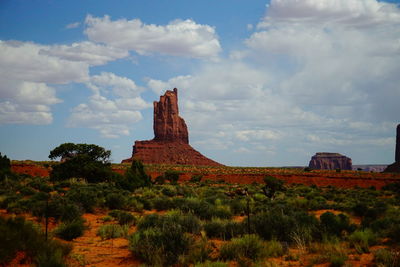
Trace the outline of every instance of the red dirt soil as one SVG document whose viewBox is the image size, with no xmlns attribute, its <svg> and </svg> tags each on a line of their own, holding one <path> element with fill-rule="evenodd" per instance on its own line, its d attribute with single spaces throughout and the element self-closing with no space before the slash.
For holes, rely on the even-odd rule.
<svg viewBox="0 0 400 267">
<path fill-rule="evenodd" d="M 217 181 L 222 180 L 228 183 L 249 184 L 254 182 L 261 183 L 266 175 L 270 175 L 276 178 L 283 180 L 288 184 L 298 184 L 322 186 L 333 186 L 343 188 L 364 187 L 362 188 L 374 187 L 380 189 L 387 184 L 396 182 L 400 182 L 400 176 L 395 176 L 389 173 L 373 173 L 350 171 L 343 171 L 338 173 L 333 171 L 291 172 L 283 169 L 276 169 L 266 170 L 260 169 L 259 173 L 238 173 L 224 174 L 225 170 L 221 169 L 221 174 L 217 174 L 220 169 L 216 168 L 212 172 L 203 174 L 203 180 Z M 40 164 L 13 162 L 11 168 L 13 172 L 21 174 L 26 174 L 34 176 L 48 177 L 52 167 L 46 167 Z M 196 173 L 185 170 L 180 175 L 179 181 L 188 181 Z M 122 175 L 126 170 L 120 166 L 112 169 Z M 148 174 L 154 179 L 163 173 L 153 171 Z M 196 166 L 192 168 L 196 171 Z"/>
</svg>

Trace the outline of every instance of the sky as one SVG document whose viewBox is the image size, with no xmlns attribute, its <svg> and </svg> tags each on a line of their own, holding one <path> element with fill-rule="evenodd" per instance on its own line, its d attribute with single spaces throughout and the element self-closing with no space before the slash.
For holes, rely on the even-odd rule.
<svg viewBox="0 0 400 267">
<path fill-rule="evenodd" d="M 395 127 L 400 121 L 400 1 L 354 0 L 201 0 L 153 0 L 149 1 L 127 0 L 112 1 L 100 0 L 0 0 L 0 152 L 15 160 L 48 160 L 49 152 L 60 144 L 68 142 L 96 144 L 112 151 L 112 163 L 130 157 L 134 140 L 148 140 L 153 138 L 153 103 L 167 90 L 178 88 L 180 114 L 188 124 L 190 144 L 203 154 L 223 164 L 233 166 L 306 166 L 315 152 L 337 152 L 352 158 L 354 164 L 389 164 L 394 161 Z"/>
</svg>

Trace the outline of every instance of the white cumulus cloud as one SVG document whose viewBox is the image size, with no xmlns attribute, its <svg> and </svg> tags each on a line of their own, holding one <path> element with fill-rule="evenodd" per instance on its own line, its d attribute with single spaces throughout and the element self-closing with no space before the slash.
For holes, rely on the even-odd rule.
<svg viewBox="0 0 400 267">
<path fill-rule="evenodd" d="M 133 124 L 141 120 L 142 116 L 140 110 L 150 107 L 152 105 L 144 101 L 140 96 L 143 88 L 136 85 L 134 81 L 125 77 L 118 76 L 112 73 L 104 72 L 98 75 L 91 76 L 87 86 L 91 89 L 93 93 L 88 102 L 80 104 L 72 109 L 67 126 L 72 127 L 86 127 L 98 130 L 102 137 L 109 138 L 116 138 L 122 135 L 129 135 L 132 128 Z"/>
<path fill-rule="evenodd" d="M 145 24 L 139 19 L 135 19 L 129 20 L 125 19 L 111 20 L 109 16 L 99 17 L 88 15 L 85 21 L 87 27 L 85 32 L 91 41 L 100 42 L 115 47 L 128 50 L 133 50 L 142 55 L 154 53 L 197 58 L 213 58 L 217 56 L 221 49 L 219 41 L 214 28 L 208 25 L 204 25 L 198 24 L 192 20 L 175 20 L 166 25 Z"/>
</svg>

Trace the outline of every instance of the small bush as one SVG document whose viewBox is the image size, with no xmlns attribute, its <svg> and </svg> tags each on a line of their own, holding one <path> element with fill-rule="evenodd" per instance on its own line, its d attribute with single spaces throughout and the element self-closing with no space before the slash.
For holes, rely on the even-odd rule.
<svg viewBox="0 0 400 267">
<path fill-rule="evenodd" d="M 66 266 L 65 261 L 66 256 L 71 252 L 72 248 L 70 245 L 62 243 L 56 240 L 46 240 L 44 234 L 38 230 L 39 228 L 34 226 L 31 222 L 25 221 L 25 218 L 20 217 L 5 219 L 0 216 L 0 266 L 7 266 L 10 261 L 15 258 L 17 252 L 25 252 L 28 262 L 30 261 L 37 266 Z"/>
<path fill-rule="evenodd" d="M 201 182 L 201 181 L 203 177 L 203 175 L 201 174 L 193 174 L 190 180 L 190 182 L 195 183 L 197 183 Z"/>
<path fill-rule="evenodd" d="M 204 230 L 209 238 L 219 238 L 225 240 L 229 240 L 234 237 L 235 237 L 244 233 L 244 229 L 243 224 L 229 220 L 224 220 L 216 218 L 215 218 L 210 221 L 204 223 L 203 228 L 204 226 Z"/>
<path fill-rule="evenodd" d="M 67 223 L 63 223 L 60 225 L 54 230 L 54 234 L 58 237 L 65 240 L 70 241 L 77 237 L 82 236 L 85 229 L 84 220 L 82 219 L 77 219 L 75 220 Z"/>
<path fill-rule="evenodd" d="M 221 247 L 220 251 L 220 255 L 221 259 L 226 260 L 235 260 L 239 261 L 240 260 L 249 259 L 253 261 L 256 261 L 266 256 L 265 246 L 264 242 L 260 238 L 259 236 L 252 234 L 254 235 L 245 235 L 240 238 L 233 238 L 230 242 L 226 243 Z"/>
<path fill-rule="evenodd" d="M 228 264 L 224 262 L 217 261 L 213 262 L 207 261 L 206 262 L 193 265 L 195 266 L 193 267 L 228 267 Z"/>
<path fill-rule="evenodd" d="M 169 181 L 172 184 L 177 184 L 177 181 L 178 183 L 180 173 L 176 171 L 172 170 L 167 170 L 164 174 L 164 176 L 165 180 Z"/>
<path fill-rule="evenodd" d="M 344 231 L 346 232 L 350 232 L 354 231 L 354 225 L 351 225 L 349 219 L 346 215 L 342 214 L 336 215 L 330 212 L 324 212 L 320 217 L 321 225 L 323 229 L 326 233 L 331 234 L 338 236 L 341 236 Z"/>
<path fill-rule="evenodd" d="M 351 246 L 354 247 L 359 254 L 365 253 L 369 253 L 369 248 L 370 246 L 375 244 L 377 240 L 377 238 L 375 234 L 369 229 L 364 229 L 366 230 L 358 230 L 352 233 L 349 237 L 349 241 Z"/>
<path fill-rule="evenodd" d="M 136 219 L 135 216 L 128 212 L 119 210 L 113 210 L 108 213 L 108 215 L 116 219 L 120 225 L 133 225 L 136 223 Z"/>
<path fill-rule="evenodd" d="M 129 229 L 129 226 L 127 225 L 121 225 L 108 224 L 106 225 L 102 225 L 97 232 L 97 235 L 101 237 L 102 240 L 117 238 L 122 237 L 127 237 Z"/>
<path fill-rule="evenodd" d="M 180 225 L 167 224 L 160 228 L 148 228 L 144 230 L 140 230 L 129 237 L 130 246 L 130 250 L 147 264 L 154 266 L 170 266 L 176 264 L 181 256 L 187 253 L 193 240 L 189 236 L 185 235 Z"/>
<path fill-rule="evenodd" d="M 384 248 L 380 249 L 378 249 L 378 250 L 374 252 L 374 260 L 378 267 L 379 266 L 399 266 L 400 264 L 400 256 L 398 252 Z"/>
<path fill-rule="evenodd" d="M 279 242 L 275 240 L 271 240 L 271 241 L 266 242 L 265 247 L 265 256 L 268 257 L 279 257 L 283 255 L 284 254 L 284 250 L 282 244 Z"/>
<path fill-rule="evenodd" d="M 109 193 L 105 198 L 105 205 L 110 209 L 123 209 L 126 207 L 127 201 L 126 197 L 124 196 L 120 193 Z"/>
</svg>

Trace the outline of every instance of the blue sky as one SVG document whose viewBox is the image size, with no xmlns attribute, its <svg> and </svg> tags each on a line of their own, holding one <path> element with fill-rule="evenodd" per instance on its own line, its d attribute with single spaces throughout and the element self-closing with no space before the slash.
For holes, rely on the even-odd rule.
<svg viewBox="0 0 400 267">
<path fill-rule="evenodd" d="M 0 151 L 13 159 L 46 160 L 50 150 L 62 143 L 69 142 L 98 144 L 112 151 L 112 161 L 117 162 L 130 156 L 133 142 L 152 138 L 152 103 L 166 90 L 178 87 L 181 117 L 188 123 L 190 143 L 203 154 L 226 165 L 245 166 L 273 166 L 306 165 L 315 152 L 337 152 L 350 156 L 355 164 L 390 163 L 394 161 L 395 126 L 399 123 L 400 105 L 400 14 L 399 1 L 354 0 L 188 1 L 110 1 L 91 0 L 79 1 L 44 1 L 2 0 L 0 7 Z"/>
</svg>

